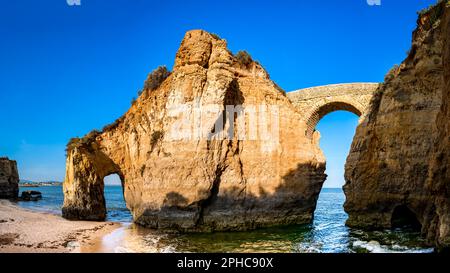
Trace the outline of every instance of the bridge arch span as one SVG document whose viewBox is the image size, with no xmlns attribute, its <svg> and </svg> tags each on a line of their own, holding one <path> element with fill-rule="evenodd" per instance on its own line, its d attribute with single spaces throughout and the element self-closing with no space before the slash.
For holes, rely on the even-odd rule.
<svg viewBox="0 0 450 273">
<path fill-rule="evenodd" d="M 321 86 L 303 89 L 287 93 L 287 95 L 302 117 L 307 126 L 306 131 L 304 132 L 307 137 L 311 138 L 319 121 L 326 115 L 332 112 L 342 110 L 352 112 L 360 117 L 360 123 L 366 115 L 371 100 L 375 92 L 379 85 L 378 83 L 351 83 L 349 84 L 338 84 Z"/>
<path fill-rule="evenodd" d="M 350 112 L 355 114 L 359 117 L 361 117 L 362 113 L 365 110 L 360 107 L 354 105 L 347 102 L 339 101 L 332 101 L 316 108 L 309 116 L 309 117 L 306 121 L 307 126 L 307 130 L 305 133 L 306 136 L 311 137 L 314 132 L 317 125 L 322 118 L 328 114 L 332 112 L 342 110 Z"/>
</svg>

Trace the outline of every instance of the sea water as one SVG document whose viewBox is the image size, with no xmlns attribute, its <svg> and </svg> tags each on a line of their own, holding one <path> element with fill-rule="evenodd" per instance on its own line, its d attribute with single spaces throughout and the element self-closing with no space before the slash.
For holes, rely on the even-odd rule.
<svg viewBox="0 0 450 273">
<path fill-rule="evenodd" d="M 20 187 L 20 192 L 29 190 L 41 192 L 43 198 L 38 201 L 18 201 L 17 204 L 21 207 L 59 215 L 61 215 L 61 210 L 64 200 L 62 186 L 43 186 L 41 187 Z M 121 186 L 105 186 L 104 190 L 107 208 L 107 221 L 126 223 L 130 223 L 132 220 L 131 214 L 126 207 Z"/>
<path fill-rule="evenodd" d="M 434 250 L 424 246 L 424 242 L 419 233 L 404 229 L 375 231 L 369 232 L 351 228 L 345 226 L 345 222 L 348 217 L 343 208 L 345 197 L 342 189 L 322 189 L 314 216 L 313 223 L 306 225 L 295 225 L 286 227 L 270 228 L 244 232 L 221 232 L 197 234 L 175 234 L 143 228 L 132 224 L 132 217 L 125 205 L 121 186 L 105 186 L 105 194 L 107 209 L 107 221 L 122 222 L 123 226 L 106 237 L 94 247 L 86 251 L 101 252 L 272 252 L 291 252 L 306 253 L 317 252 L 334 253 L 369 252 L 381 253 L 390 252 L 430 252 Z M 63 203 L 62 186 L 50 186 L 49 187 L 29 188 L 21 187 L 21 191 L 26 190 L 36 190 L 41 191 L 44 199 L 34 202 L 16 202 L 20 207 L 56 214 L 61 214 L 61 207 Z"/>
</svg>

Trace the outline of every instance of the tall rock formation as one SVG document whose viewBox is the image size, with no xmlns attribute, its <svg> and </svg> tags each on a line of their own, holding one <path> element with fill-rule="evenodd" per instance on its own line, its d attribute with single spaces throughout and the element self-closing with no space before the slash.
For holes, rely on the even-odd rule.
<svg viewBox="0 0 450 273">
<path fill-rule="evenodd" d="M 430 228 L 437 231 L 434 233 L 430 233 L 429 240 L 435 240 L 438 247 L 450 249 L 450 104 L 450 19 L 449 8 L 450 4 L 447 4 L 445 14 L 442 18 L 442 35 L 444 36 L 443 47 L 444 85 L 442 100 L 442 105 L 436 122 L 438 134 L 435 143 L 435 149 L 433 152 L 433 158 L 429 177 L 427 183 L 432 189 L 432 194 L 436 196 L 437 211 Z"/>
<path fill-rule="evenodd" d="M 17 165 L 16 161 L 13 161 L 3 157 L 0 160 L 0 199 L 12 199 L 18 197 L 19 187 L 18 185 L 19 181 L 19 177 L 18 172 Z"/>
<path fill-rule="evenodd" d="M 443 248 L 450 247 L 450 205 L 449 146 L 449 71 L 449 36 L 449 1 L 442 1 L 436 6 L 420 14 L 413 36 L 413 43 L 408 56 L 401 65 L 391 70 L 372 101 L 369 114 L 364 122 L 358 126 L 346 164 L 346 184 L 344 188 L 346 196 L 345 209 L 349 215 L 347 225 L 366 228 L 385 228 L 394 227 L 399 224 L 408 224 L 419 229 L 427 237 L 429 242 Z"/>
<path fill-rule="evenodd" d="M 330 101 L 330 106 L 311 102 L 311 109 L 296 107 L 270 79 L 266 71 L 246 54 L 232 55 L 227 48 L 226 41 L 201 30 L 187 32 L 177 53 L 173 72 L 169 74 L 163 68 L 150 76 L 141 95 L 124 116 L 100 132 L 94 131 L 82 138 L 73 139 L 68 145 L 64 189 L 63 216 L 70 219 L 102 220 L 106 215 L 103 178 L 111 174 L 117 173 L 122 181 L 126 203 L 136 223 L 150 227 L 186 231 L 243 230 L 281 224 L 306 223 L 311 221 L 319 193 L 325 178 L 325 159 L 318 145 L 320 134 L 312 129 L 322 116 L 333 110 L 355 110 L 351 101 L 327 97 L 318 101 Z M 430 243 L 442 248 L 450 247 L 449 130 L 449 8 L 446 0 L 420 15 L 410 51 L 404 62 L 389 73 L 372 98 L 368 111 L 363 113 L 346 163 L 345 208 L 349 215 L 347 225 L 365 228 L 389 228 L 407 224 L 422 231 Z M 305 112 L 313 112 L 313 122 L 308 123 Z"/>
<path fill-rule="evenodd" d="M 147 87 L 125 115 L 114 124 L 106 127 L 102 132 L 94 132 L 83 138 L 72 140 L 67 149 L 66 178 L 64 184 L 64 200 L 63 216 L 70 219 L 105 219 L 105 203 L 103 193 L 103 178 L 116 172 L 122 179 L 126 203 L 132 214 L 135 222 L 145 226 L 186 231 L 239 230 L 282 224 L 303 223 L 311 221 L 319 193 L 325 178 L 325 160 L 318 146 L 316 133 L 313 141 L 305 136 L 306 125 L 285 95 L 270 79 L 266 71 L 246 54 L 235 56 L 227 49 L 226 41 L 201 30 L 187 32 L 177 53 L 173 72 L 156 88 Z M 245 114 L 229 114 L 227 106 L 245 108 Z M 230 127 L 234 135 L 228 138 L 220 138 L 217 134 L 230 133 Z M 226 126 L 216 128 L 216 124 L 222 120 Z M 219 111 L 208 115 L 211 108 Z M 200 121 L 195 118 L 200 112 L 202 116 Z M 196 131 L 200 122 L 203 131 Z M 246 132 L 244 139 L 240 134 L 241 130 Z M 231 123 L 241 124 L 231 127 Z"/>
</svg>

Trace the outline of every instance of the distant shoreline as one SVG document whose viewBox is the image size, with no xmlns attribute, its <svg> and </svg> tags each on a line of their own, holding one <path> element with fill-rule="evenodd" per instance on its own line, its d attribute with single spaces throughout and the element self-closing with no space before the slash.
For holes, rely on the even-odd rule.
<svg viewBox="0 0 450 273">
<path fill-rule="evenodd" d="M 63 183 L 61 182 L 27 182 L 23 183 L 19 183 L 19 187 L 37 187 L 54 186 L 62 186 Z"/>
<path fill-rule="evenodd" d="M 20 182 L 19 185 L 19 187 L 39 187 L 56 186 L 62 186 L 63 184 L 63 182 Z M 105 183 L 105 186 L 123 186 L 120 184 L 111 184 Z"/>
</svg>

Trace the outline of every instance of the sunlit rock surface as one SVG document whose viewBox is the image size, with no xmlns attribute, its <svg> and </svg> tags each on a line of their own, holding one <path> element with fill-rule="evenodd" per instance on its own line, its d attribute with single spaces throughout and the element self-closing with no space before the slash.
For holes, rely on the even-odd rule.
<svg viewBox="0 0 450 273">
<path fill-rule="evenodd" d="M 103 177 L 116 172 L 122 178 L 125 200 L 137 223 L 151 227 L 194 231 L 227 230 L 241 230 L 273 225 L 311 222 L 320 189 L 325 179 L 325 160 L 316 141 L 305 136 L 306 124 L 282 90 L 271 81 L 266 71 L 257 63 L 239 61 L 227 48 L 226 41 L 201 30 L 187 32 L 177 53 L 173 73 L 155 90 L 145 90 L 125 115 L 114 124 L 97 133 L 93 133 L 82 139 L 75 139 L 68 145 L 66 176 L 64 187 L 65 200 L 63 210 L 63 216 L 70 219 L 105 219 L 105 202 L 103 194 Z M 196 124 L 182 124 L 184 116 L 173 112 L 179 110 L 191 117 L 197 113 L 193 110 L 197 105 L 218 107 L 222 112 L 227 105 L 249 107 L 255 107 L 257 122 L 246 115 L 241 123 L 247 131 L 246 139 L 241 139 L 236 125 L 233 138 L 228 139 L 196 137 Z M 214 130 L 216 122 L 223 116 L 207 115 L 201 118 L 202 128 L 208 133 L 226 133 Z M 252 137 L 250 127 L 257 125 L 256 135 Z M 186 133 L 193 133 L 189 138 L 182 138 Z M 259 106 L 269 110 L 265 113 Z"/>
<path fill-rule="evenodd" d="M 349 214 L 348 225 L 366 228 L 389 228 L 408 220 L 412 227 L 419 227 L 430 243 L 442 249 L 449 246 L 449 133 L 448 129 L 449 111 L 449 30 L 448 7 L 442 3 L 421 16 L 413 36 L 413 45 L 406 60 L 387 75 L 383 85 L 365 83 L 327 86 L 295 92 L 286 96 L 257 62 L 231 54 L 224 40 L 201 30 L 190 31 L 186 35 L 176 55 L 174 70 L 156 89 L 145 89 L 126 114 L 113 124 L 107 126 L 100 132 L 93 132 L 81 139 L 74 139 L 68 144 L 65 182 L 63 216 L 70 219 L 102 220 L 106 214 L 103 186 L 104 177 L 114 173 L 121 177 L 126 204 L 132 213 L 135 222 L 148 227 L 187 231 L 244 230 L 267 226 L 310 222 L 325 178 L 325 159 L 319 147 L 320 134 L 313 129 L 321 117 L 332 111 L 347 110 L 360 115 L 360 121 L 346 165 L 345 208 Z M 256 116 L 238 115 L 222 115 L 229 105 L 255 109 Z M 201 125 L 184 121 L 194 120 L 199 110 L 212 105 L 219 108 L 219 114 L 202 116 Z M 214 128 L 219 120 L 225 121 L 225 127 Z M 243 140 L 238 132 L 242 127 L 247 134 Z M 229 138 L 216 137 L 229 132 L 235 133 Z M 249 133 L 254 124 L 258 124 L 255 135 Z M 277 113 L 275 118 L 263 110 L 274 107 L 269 113 Z M 230 127 L 232 121 L 244 126 Z"/>
</svg>

